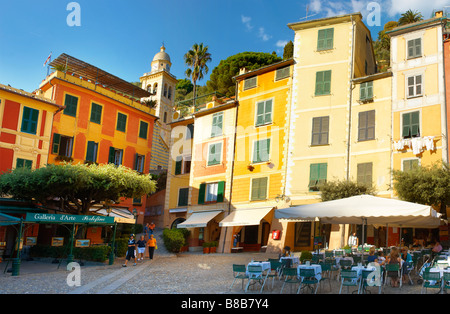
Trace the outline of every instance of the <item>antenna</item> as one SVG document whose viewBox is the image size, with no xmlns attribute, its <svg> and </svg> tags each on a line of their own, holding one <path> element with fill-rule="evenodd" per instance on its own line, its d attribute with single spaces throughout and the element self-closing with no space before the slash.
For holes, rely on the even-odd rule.
<svg viewBox="0 0 450 314">
<path fill-rule="evenodd" d="M 317 15 L 317 14 L 318 13 L 314 14 L 308 16 L 309 10 L 309 5 L 307 5 L 306 8 L 306 16 L 302 18 L 299 19 L 301 20 L 306 19 L 307 21 L 308 17 L 311 17 Z"/>
</svg>

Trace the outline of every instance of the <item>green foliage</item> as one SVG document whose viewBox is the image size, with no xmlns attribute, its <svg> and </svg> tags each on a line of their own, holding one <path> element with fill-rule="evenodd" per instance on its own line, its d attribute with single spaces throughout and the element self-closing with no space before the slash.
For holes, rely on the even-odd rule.
<svg viewBox="0 0 450 314">
<path fill-rule="evenodd" d="M 342 180 L 333 181 L 327 182 L 319 186 L 319 189 L 321 193 L 321 201 L 327 201 L 345 198 L 353 196 L 366 194 L 367 195 L 374 195 L 375 191 L 373 187 L 369 187 L 369 186 L 350 181 Z"/>
<path fill-rule="evenodd" d="M 294 45 L 292 41 L 290 41 L 285 45 L 283 55 L 283 60 L 287 60 L 288 59 L 293 58 L 294 54 Z"/>
<path fill-rule="evenodd" d="M 128 249 L 128 239 L 130 238 L 117 238 L 115 239 L 116 251 L 116 256 L 120 257 L 124 257 L 125 256 Z"/>
<path fill-rule="evenodd" d="M 102 262 L 106 261 L 109 257 L 111 250 L 111 246 L 92 246 L 94 247 L 80 248 L 74 247 L 73 250 L 74 259 L 79 260 Z M 37 245 L 30 248 L 30 255 L 33 257 L 39 257 L 62 258 L 66 258 L 68 253 L 67 247 L 56 247 L 40 245 Z"/>
<path fill-rule="evenodd" d="M 413 12 L 412 10 L 409 10 L 404 13 L 401 16 L 399 20 L 399 25 L 404 25 L 417 22 L 423 20 L 423 17 L 421 13 L 417 11 Z"/>
<path fill-rule="evenodd" d="M 427 167 L 425 166 L 421 167 L 417 166 L 407 171 L 401 171 L 397 170 L 393 171 L 394 189 L 400 199 L 411 202 L 430 205 L 441 206 L 441 213 L 445 215 L 445 205 L 449 204 L 450 200 L 450 169 L 448 164 L 437 163 Z"/>
<path fill-rule="evenodd" d="M 184 233 L 181 230 L 183 229 L 169 229 L 167 228 L 163 230 L 163 241 L 166 248 L 169 252 L 171 252 L 178 253 L 183 246 L 185 245 L 186 241 Z"/>
<path fill-rule="evenodd" d="M 211 62 L 211 55 L 208 51 L 208 46 L 204 46 L 203 43 L 198 44 L 196 42 L 192 47 L 184 56 L 185 63 L 188 67 L 185 73 L 187 77 L 191 78 L 193 83 L 193 93 L 195 98 L 197 94 L 196 91 L 197 81 L 203 79 L 204 75 L 208 73 L 209 69 L 207 65 L 208 62 Z"/>
<path fill-rule="evenodd" d="M 385 24 L 383 29 L 378 34 L 378 39 L 373 43 L 374 49 L 375 57 L 377 61 L 378 69 L 379 72 L 386 72 L 390 65 L 390 38 L 387 32 L 398 26 L 398 22 L 394 21 L 390 21 Z"/>
<path fill-rule="evenodd" d="M 60 164 L 58 165 L 50 165 L 34 170 L 27 168 L 19 168 L 0 176 L 0 195 L 9 195 L 16 199 L 34 201 L 45 206 L 52 204 L 54 199 L 59 199 L 58 205 L 67 212 L 73 214 L 89 214 L 89 209 L 95 204 L 110 201 L 118 201 L 121 197 L 132 198 L 152 193 L 157 188 L 149 175 L 142 175 L 135 171 L 123 166 L 117 167 L 111 164 L 106 165 L 86 164 Z"/>
<path fill-rule="evenodd" d="M 300 259 L 299 257 L 301 263 L 303 263 L 303 262 L 308 260 L 312 260 L 312 253 L 309 251 L 301 251 Z"/>
<path fill-rule="evenodd" d="M 210 91 L 216 91 L 229 97 L 230 97 L 235 95 L 235 84 L 233 77 L 239 74 L 240 69 L 244 67 L 250 70 L 255 70 L 267 65 L 269 65 L 283 60 L 274 54 L 259 52 L 244 52 L 231 56 L 224 60 L 220 61 L 219 65 L 213 70 L 210 76 L 210 80 L 206 83 Z"/>
</svg>

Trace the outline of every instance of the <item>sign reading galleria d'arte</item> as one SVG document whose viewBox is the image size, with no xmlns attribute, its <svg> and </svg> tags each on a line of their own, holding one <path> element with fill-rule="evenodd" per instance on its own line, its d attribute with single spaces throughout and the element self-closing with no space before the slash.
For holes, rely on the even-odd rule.
<svg viewBox="0 0 450 314">
<path fill-rule="evenodd" d="M 85 224 L 83 223 L 106 224 L 114 224 L 114 217 L 99 216 L 85 215 L 71 215 L 57 214 L 35 213 L 27 213 L 26 220 L 28 222 L 36 222 L 59 223 L 80 223 Z"/>
</svg>

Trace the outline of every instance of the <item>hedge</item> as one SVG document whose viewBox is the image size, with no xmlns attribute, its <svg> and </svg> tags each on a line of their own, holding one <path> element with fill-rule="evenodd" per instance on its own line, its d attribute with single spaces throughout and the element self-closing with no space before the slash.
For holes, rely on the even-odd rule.
<svg viewBox="0 0 450 314">
<path fill-rule="evenodd" d="M 110 246 L 94 246 L 92 247 L 80 248 L 74 247 L 72 251 L 75 259 L 91 261 L 100 262 L 105 262 L 109 257 L 111 250 Z M 38 245 L 36 245 L 30 248 L 30 257 L 41 257 L 62 258 L 66 258 L 69 253 L 66 247 L 57 247 Z"/>
<path fill-rule="evenodd" d="M 166 248 L 169 252 L 178 253 L 183 246 L 185 245 L 186 241 L 184 230 L 185 229 L 169 229 L 167 228 L 163 230 L 163 241 Z"/>
</svg>

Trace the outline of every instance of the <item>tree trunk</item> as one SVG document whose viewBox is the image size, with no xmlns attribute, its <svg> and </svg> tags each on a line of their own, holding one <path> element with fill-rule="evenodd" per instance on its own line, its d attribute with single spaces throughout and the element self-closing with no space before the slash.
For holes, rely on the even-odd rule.
<svg viewBox="0 0 450 314">
<path fill-rule="evenodd" d="M 194 111 L 195 113 L 196 101 L 196 81 L 193 81 L 193 103 Z"/>
</svg>

